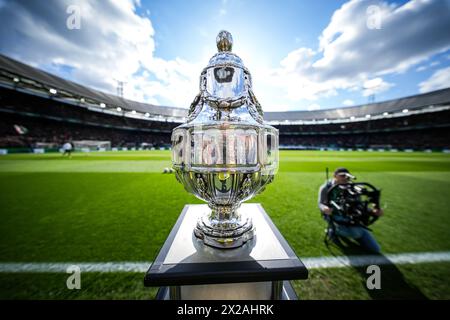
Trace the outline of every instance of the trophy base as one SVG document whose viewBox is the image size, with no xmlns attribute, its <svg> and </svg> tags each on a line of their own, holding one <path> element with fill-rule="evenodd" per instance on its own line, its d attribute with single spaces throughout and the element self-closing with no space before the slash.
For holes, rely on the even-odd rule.
<svg viewBox="0 0 450 320">
<path fill-rule="evenodd" d="M 255 230 L 251 218 L 246 218 L 242 220 L 221 221 L 212 219 L 208 216 L 203 216 L 198 221 L 195 229 L 194 230 L 194 235 L 198 238 L 202 240 L 204 244 L 215 248 L 224 249 L 231 249 L 240 247 L 253 238 L 255 234 Z"/>
<path fill-rule="evenodd" d="M 144 281 L 145 287 L 160 287 L 156 299 L 168 299 L 172 300 L 187 299 L 191 300 L 240 299 L 252 300 L 265 299 L 298 299 L 289 281 L 308 279 L 308 271 L 276 227 L 261 205 L 253 203 L 243 204 L 238 210 L 231 220 L 238 219 L 242 221 L 247 221 L 242 217 L 251 217 L 253 226 L 257 230 L 253 239 L 248 241 L 242 247 L 230 250 L 213 248 L 196 237 L 193 232 L 201 218 L 212 212 L 206 204 L 186 205 L 154 261 L 145 275 Z"/>
</svg>

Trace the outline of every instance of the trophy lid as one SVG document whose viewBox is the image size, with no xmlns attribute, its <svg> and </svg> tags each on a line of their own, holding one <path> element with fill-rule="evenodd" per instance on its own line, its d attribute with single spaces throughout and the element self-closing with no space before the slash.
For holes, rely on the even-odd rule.
<svg viewBox="0 0 450 320">
<path fill-rule="evenodd" d="M 231 52 L 233 44 L 233 39 L 231 33 L 225 30 L 221 30 L 218 34 L 216 38 L 216 43 L 218 51 L 210 60 L 206 68 L 209 68 L 217 66 L 221 66 L 226 65 L 244 69 L 247 73 L 248 72 L 243 63 L 241 58 L 235 54 Z"/>
<path fill-rule="evenodd" d="M 263 114 L 261 106 L 257 100 L 252 90 L 252 79 L 250 73 L 243 63 L 240 57 L 231 52 L 233 44 L 233 39 L 229 31 L 221 30 L 216 38 L 216 43 L 218 51 L 209 61 L 208 65 L 204 68 L 200 76 L 200 92 L 196 97 L 190 107 L 188 118 L 189 121 L 203 122 L 208 121 L 218 121 L 222 119 L 237 121 L 243 121 L 259 123 L 263 123 Z"/>
</svg>

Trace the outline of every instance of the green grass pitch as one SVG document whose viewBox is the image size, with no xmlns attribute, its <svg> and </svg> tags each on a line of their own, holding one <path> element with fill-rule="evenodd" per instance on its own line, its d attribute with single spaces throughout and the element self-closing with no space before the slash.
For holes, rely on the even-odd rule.
<svg viewBox="0 0 450 320">
<path fill-rule="evenodd" d="M 13 154 L 0 157 L 0 262 L 81 262 L 146 261 L 153 260 L 185 204 L 202 202 L 186 192 L 173 175 L 161 173 L 165 167 L 170 167 L 170 151 L 119 151 L 115 152 L 75 153 L 71 159 L 57 154 Z M 261 194 L 249 201 L 261 203 L 300 258 L 344 254 L 336 248 L 330 252 L 323 244 L 324 223 L 317 209 L 317 190 L 325 179 L 324 169 L 346 166 L 358 177 L 358 181 L 367 181 L 382 189 L 382 205 L 385 209 L 385 216 L 372 227 L 384 253 L 450 251 L 450 155 L 441 153 L 294 151 L 280 151 L 280 167 L 273 183 Z M 403 265 L 386 269 L 385 287 L 377 293 L 366 290 L 364 270 L 356 268 L 326 269 L 312 270 L 308 281 L 295 281 L 294 286 L 301 299 L 429 298 L 434 299 L 450 299 L 450 263 L 434 263 Z M 143 288 L 143 275 L 138 273 L 82 273 L 82 290 L 67 290 L 66 285 L 67 273 L 0 273 L 0 298 L 75 299 L 148 299 L 154 297 L 155 289 Z"/>
</svg>

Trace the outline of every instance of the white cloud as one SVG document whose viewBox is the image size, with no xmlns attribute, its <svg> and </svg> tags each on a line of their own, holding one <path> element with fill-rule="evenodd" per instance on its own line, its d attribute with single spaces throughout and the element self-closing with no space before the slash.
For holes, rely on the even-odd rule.
<svg viewBox="0 0 450 320">
<path fill-rule="evenodd" d="M 386 82 L 385 82 L 382 78 L 379 77 L 365 81 L 363 85 L 363 90 L 364 88 L 362 95 L 365 97 L 369 96 L 386 91 L 391 88 L 394 84 Z"/>
<path fill-rule="evenodd" d="M 422 66 L 417 67 L 416 70 L 418 72 L 419 72 L 423 71 L 427 69 L 427 66 L 422 65 Z"/>
<path fill-rule="evenodd" d="M 440 62 L 438 61 L 435 61 L 431 62 L 429 66 L 432 67 L 434 67 L 440 65 Z"/>
<path fill-rule="evenodd" d="M 352 106 L 356 103 L 354 101 L 350 99 L 345 99 L 347 100 L 342 101 L 342 104 L 345 106 Z"/>
<path fill-rule="evenodd" d="M 0 45 L 0 52 L 54 72 L 66 69 L 71 69 L 69 77 L 73 80 L 82 84 L 112 93 L 116 92 L 116 79 L 126 82 L 124 93 L 125 97 L 142 101 L 156 103 L 166 101 L 175 106 L 187 107 L 198 90 L 198 76 L 201 70 L 199 66 L 181 59 L 167 60 L 155 57 L 154 29 L 148 16 L 141 16 L 136 13 L 136 7 L 141 5 L 139 1 L 125 0 L 96 1 L 70 0 L 47 1 L 44 7 L 40 1 L 24 1 L 7 2 L 0 10 L 0 37 L 2 41 Z M 77 30 L 66 29 L 67 5 L 78 5 L 81 10 L 81 29 Z"/>
<path fill-rule="evenodd" d="M 376 78 L 365 81 L 363 85 L 365 89 L 370 89 L 378 87 L 383 83 L 383 81 L 380 77 Z"/>
<path fill-rule="evenodd" d="M 321 108 L 319 104 L 312 104 L 308 106 L 307 109 L 308 111 L 319 110 Z"/>
<path fill-rule="evenodd" d="M 368 73 L 378 75 L 407 71 L 411 66 L 421 61 L 428 59 L 430 55 L 445 51 L 450 48 L 450 13 L 448 1 L 413 0 L 401 6 L 397 6 L 377 1 L 351 1 L 345 4 L 333 14 L 330 24 L 324 30 L 320 38 L 320 47 L 323 57 L 316 62 L 315 66 L 322 69 L 324 77 L 356 76 Z M 371 5 L 376 5 L 379 9 L 381 29 L 368 29 L 367 22 L 368 17 L 367 8 Z"/>
<path fill-rule="evenodd" d="M 419 84 L 419 89 L 420 93 L 430 92 L 430 91 L 447 88 L 450 87 L 450 67 L 448 67 L 435 71 L 430 78 L 424 81 Z"/>
<path fill-rule="evenodd" d="M 421 65 L 415 69 L 418 73 L 419 72 L 426 70 L 430 68 L 436 67 L 436 66 L 440 65 L 440 61 L 433 61 L 427 65 Z"/>
<path fill-rule="evenodd" d="M 337 94 L 338 90 L 359 91 L 364 97 L 387 90 L 394 85 L 383 80 L 383 76 L 403 72 L 438 53 L 446 51 L 450 48 L 450 12 L 448 2 L 423 0 L 411 1 L 401 6 L 375 1 L 348 1 L 334 13 L 330 22 L 319 38 L 319 50 L 302 47 L 291 52 L 280 62 L 280 66 L 269 75 L 271 79 L 264 79 L 285 91 L 286 97 L 289 101 L 313 100 Z M 367 24 L 367 9 L 371 4 L 379 7 L 381 29 L 368 29 Z M 364 85 L 371 81 L 376 81 L 378 85 L 368 88 Z"/>
</svg>

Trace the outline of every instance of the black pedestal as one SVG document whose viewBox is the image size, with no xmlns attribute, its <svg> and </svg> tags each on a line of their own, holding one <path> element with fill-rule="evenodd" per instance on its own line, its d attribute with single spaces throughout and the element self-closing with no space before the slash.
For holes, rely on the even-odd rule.
<svg viewBox="0 0 450 320">
<path fill-rule="evenodd" d="M 207 246 L 193 235 L 193 230 L 199 217 L 210 210 L 207 205 L 186 205 L 156 259 L 147 272 L 144 281 L 145 286 L 155 286 L 160 287 L 156 299 L 298 299 L 288 280 L 307 279 L 308 275 L 307 269 L 295 254 L 273 223 L 260 204 L 242 204 L 239 210 L 243 210 L 251 216 L 256 230 L 256 236 L 242 247 L 235 249 L 218 249 Z"/>
</svg>

